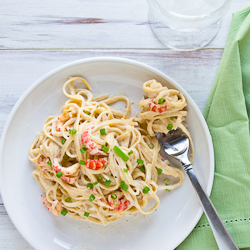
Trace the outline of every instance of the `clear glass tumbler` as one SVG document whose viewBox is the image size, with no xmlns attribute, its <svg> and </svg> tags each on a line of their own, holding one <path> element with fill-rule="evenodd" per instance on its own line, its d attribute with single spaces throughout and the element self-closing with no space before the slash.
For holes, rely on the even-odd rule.
<svg viewBox="0 0 250 250">
<path fill-rule="evenodd" d="M 221 19 L 229 9 L 232 0 L 148 0 L 149 6 L 149 21 L 152 29 L 159 40 L 168 47 L 178 50 L 192 50 L 201 48 L 208 44 L 216 35 L 219 29 Z"/>
</svg>

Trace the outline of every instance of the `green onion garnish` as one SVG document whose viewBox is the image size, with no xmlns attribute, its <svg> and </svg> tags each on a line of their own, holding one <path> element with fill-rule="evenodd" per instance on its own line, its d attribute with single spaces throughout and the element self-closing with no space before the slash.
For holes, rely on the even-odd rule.
<svg viewBox="0 0 250 250">
<path fill-rule="evenodd" d="M 128 187 L 129 186 L 125 184 L 125 185 L 122 186 L 122 189 L 125 191 L 127 191 Z"/>
<path fill-rule="evenodd" d="M 145 167 L 143 166 L 139 168 L 141 169 L 140 170 L 144 173 L 145 173 Z"/>
<path fill-rule="evenodd" d="M 51 161 L 47 161 L 47 165 L 52 165 Z"/>
<path fill-rule="evenodd" d="M 114 145 L 113 151 L 125 161 L 128 161 L 129 159 L 129 158 L 119 147 L 115 146 Z"/>
<path fill-rule="evenodd" d="M 139 164 L 143 164 L 145 162 L 143 160 L 139 159 L 137 159 L 137 163 Z"/>
<path fill-rule="evenodd" d="M 65 209 L 63 209 L 61 212 L 62 215 L 64 216 L 69 212 Z"/>
<path fill-rule="evenodd" d="M 174 117 L 170 117 L 171 120 L 174 120 Z"/>
<path fill-rule="evenodd" d="M 170 185 L 170 179 L 166 178 L 168 179 L 165 179 L 165 185 Z"/>
<path fill-rule="evenodd" d="M 85 161 L 82 160 L 81 159 L 79 163 L 82 165 L 85 165 Z"/>
<path fill-rule="evenodd" d="M 166 189 L 167 192 L 170 192 L 172 190 Z"/>
<path fill-rule="evenodd" d="M 112 194 L 111 197 L 113 199 L 117 199 L 117 195 L 116 194 Z"/>
<path fill-rule="evenodd" d="M 131 151 L 128 152 L 128 155 L 134 154 L 133 153 L 132 149 Z"/>
<path fill-rule="evenodd" d="M 93 182 L 93 185 L 97 185 L 98 183 L 99 182 L 95 182 L 94 184 Z"/>
<path fill-rule="evenodd" d="M 95 196 L 92 194 L 89 198 L 89 199 L 91 202 L 95 200 Z"/>
<path fill-rule="evenodd" d="M 70 135 L 76 134 L 77 130 L 75 129 L 71 130 L 69 132 Z"/>
<path fill-rule="evenodd" d="M 124 191 L 127 191 L 128 187 L 128 185 L 126 185 L 124 181 L 121 181 L 120 186 Z"/>
<path fill-rule="evenodd" d="M 158 100 L 158 104 L 162 104 L 165 103 L 165 98 L 161 98 Z"/>
<path fill-rule="evenodd" d="M 151 143 L 147 146 L 151 149 L 155 148 L 154 147 L 154 144 L 152 143 Z"/>
<path fill-rule="evenodd" d="M 167 128 L 169 131 L 172 130 L 173 126 L 173 124 L 168 124 Z"/>
<path fill-rule="evenodd" d="M 68 160 L 69 158 L 69 157 L 66 153 L 63 157 L 63 160 Z"/>
<path fill-rule="evenodd" d="M 103 178 L 102 176 L 98 176 L 97 179 L 98 182 L 102 182 Z"/>
<path fill-rule="evenodd" d="M 82 147 L 81 147 L 80 151 L 81 153 L 85 153 L 87 150 L 88 149 L 84 146 Z"/>
<path fill-rule="evenodd" d="M 56 175 L 59 179 L 63 174 L 60 170 Z"/>
<path fill-rule="evenodd" d="M 143 193 L 146 194 L 150 191 L 150 188 L 149 187 L 145 187 L 143 190 Z"/>
<path fill-rule="evenodd" d="M 111 182 L 111 180 L 106 180 L 105 183 L 106 186 L 110 186 Z"/>
<path fill-rule="evenodd" d="M 163 170 L 162 169 L 158 169 L 158 171 L 157 171 L 159 175 L 161 174 Z"/>
<path fill-rule="evenodd" d="M 100 129 L 100 134 L 102 135 L 106 135 L 106 131 L 105 128 L 101 128 L 103 129 Z"/>
<path fill-rule="evenodd" d="M 129 170 L 124 168 L 123 170 L 125 173 L 129 172 L 127 171 Z"/>
<path fill-rule="evenodd" d="M 62 166 L 61 163 L 62 162 L 58 162 L 59 165 Z"/>
<path fill-rule="evenodd" d="M 85 212 L 84 215 L 85 217 L 89 217 L 89 214 L 91 213 Z"/>
<path fill-rule="evenodd" d="M 90 115 L 91 114 L 90 110 L 89 112 L 83 112 L 87 115 Z"/>
<path fill-rule="evenodd" d="M 61 141 L 62 144 L 65 144 L 66 140 L 64 137 Z"/>
<path fill-rule="evenodd" d="M 65 202 L 70 202 L 71 200 L 71 198 L 69 197 L 65 199 Z"/>
<path fill-rule="evenodd" d="M 102 150 L 107 153 L 108 153 L 109 149 L 109 148 L 104 145 L 101 147 L 101 151 Z"/>
<path fill-rule="evenodd" d="M 100 107 L 99 106 L 98 104 L 96 108 Z"/>
<path fill-rule="evenodd" d="M 89 189 L 93 188 L 93 184 L 92 183 L 88 183 L 87 186 L 87 188 L 91 188 Z"/>
</svg>

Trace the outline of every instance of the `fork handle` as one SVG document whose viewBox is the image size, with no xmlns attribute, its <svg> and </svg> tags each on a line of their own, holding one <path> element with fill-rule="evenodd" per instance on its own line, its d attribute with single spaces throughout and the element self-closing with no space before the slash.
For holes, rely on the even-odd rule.
<svg viewBox="0 0 250 250">
<path fill-rule="evenodd" d="M 189 165 L 184 165 L 184 168 L 190 179 L 192 183 L 192 184 L 196 191 L 200 200 L 202 206 L 209 222 L 214 235 L 215 239 L 220 250 L 239 250 L 223 223 L 216 210 L 211 201 L 206 194 L 200 184 L 194 172 L 192 165 L 191 164 Z"/>
</svg>

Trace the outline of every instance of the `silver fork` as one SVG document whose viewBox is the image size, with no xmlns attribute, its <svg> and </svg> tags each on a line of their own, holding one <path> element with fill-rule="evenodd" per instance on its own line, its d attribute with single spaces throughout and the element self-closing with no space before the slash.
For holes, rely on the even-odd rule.
<svg viewBox="0 0 250 250">
<path fill-rule="evenodd" d="M 165 153 L 176 159 L 180 161 L 185 171 L 191 180 L 192 184 L 198 195 L 200 202 L 207 217 L 214 235 L 215 239 L 220 250 L 238 250 L 238 248 L 224 225 L 217 212 L 211 201 L 206 194 L 200 184 L 194 172 L 193 167 L 188 158 L 189 146 L 190 143 L 188 138 L 184 132 L 179 128 L 176 130 L 172 130 L 167 134 L 156 132 L 156 136 Z"/>
</svg>

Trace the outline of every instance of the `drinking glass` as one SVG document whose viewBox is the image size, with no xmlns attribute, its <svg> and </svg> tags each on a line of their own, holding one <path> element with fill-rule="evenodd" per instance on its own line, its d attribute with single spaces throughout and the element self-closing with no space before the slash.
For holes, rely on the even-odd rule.
<svg viewBox="0 0 250 250">
<path fill-rule="evenodd" d="M 216 35 L 220 26 L 221 19 L 229 9 L 232 0 L 148 0 L 149 6 L 149 22 L 154 33 L 159 40 L 168 47 L 178 50 L 192 50 L 201 48 L 208 44 Z"/>
</svg>

